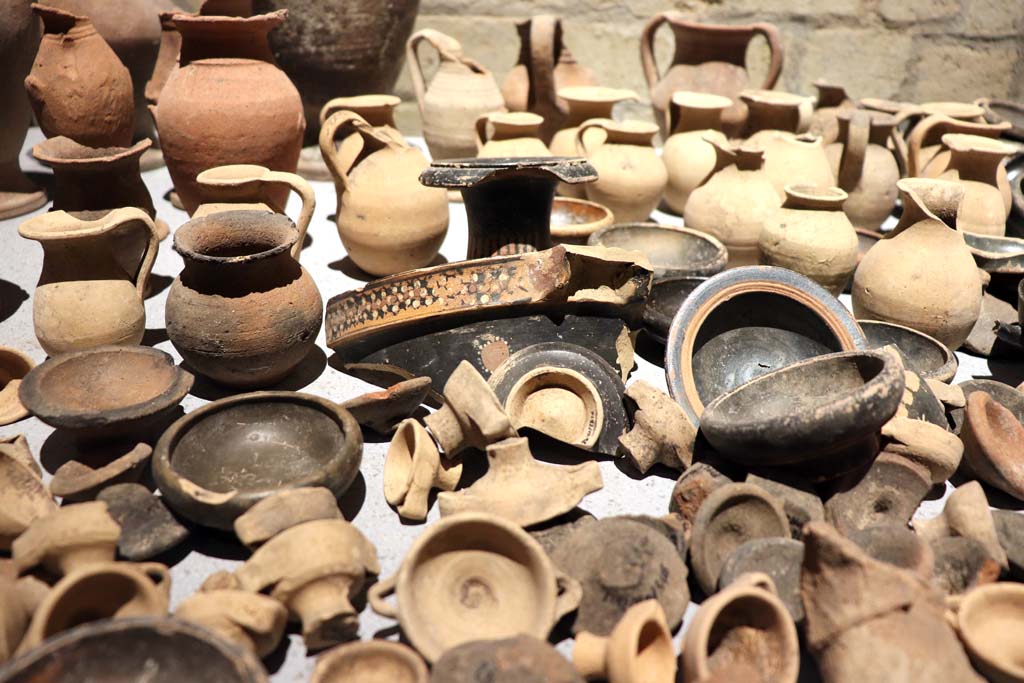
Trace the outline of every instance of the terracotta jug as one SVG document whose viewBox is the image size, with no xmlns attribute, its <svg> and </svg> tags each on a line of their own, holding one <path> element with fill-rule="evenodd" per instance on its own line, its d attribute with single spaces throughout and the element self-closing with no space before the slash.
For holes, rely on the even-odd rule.
<svg viewBox="0 0 1024 683">
<path fill-rule="evenodd" d="M 980 136 L 997 139 L 1012 126 L 1007 122 L 996 124 L 958 119 L 942 114 L 932 114 L 924 118 L 911 129 L 904 142 L 897 136 L 893 139 L 902 143 L 896 146 L 897 155 L 906 176 L 915 177 L 936 177 L 946 170 L 949 160 L 949 150 L 944 150 L 941 142 L 942 136 L 948 133 L 957 133 Z M 999 186 L 1005 197 L 1010 197 L 1010 188 L 1005 169 L 1001 169 L 999 176 Z"/>
<path fill-rule="evenodd" d="M 704 138 L 716 149 L 717 159 L 714 173 L 706 182 L 691 193 L 684 212 L 684 224 L 690 228 L 708 233 L 722 241 L 727 247 L 729 268 L 758 264 L 760 259 L 758 243 L 761 233 L 766 224 L 774 219 L 782 203 L 763 169 L 763 152 L 743 147 L 733 148 L 718 144 L 714 139 Z"/>
<path fill-rule="evenodd" d="M 583 631 L 576 636 L 573 652 L 573 666 L 586 680 L 605 680 L 611 683 L 675 683 L 677 670 L 676 657 L 671 634 L 666 623 L 664 612 L 657 600 L 651 599 L 633 605 L 626 611 L 609 636 L 602 636 Z"/>
<path fill-rule="evenodd" d="M 564 42 L 562 21 L 560 17 L 545 14 L 517 23 L 521 47 L 517 63 L 508 74 L 501 88 L 506 107 L 513 112 L 528 111 L 539 115 L 543 118 L 540 137 L 545 144 L 550 143 L 554 134 L 564 126 L 568 115 L 568 104 L 559 97 L 561 88 L 581 86 L 597 86 L 593 71 L 577 62 Z"/>
<path fill-rule="evenodd" d="M 285 74 L 275 65 L 267 40 L 268 33 L 282 24 L 287 16 L 286 10 L 251 17 L 207 16 L 175 14 L 173 20 L 182 36 L 179 68 L 172 72 L 152 112 L 157 125 L 167 167 L 185 210 L 191 214 L 203 200 L 195 177 L 201 172 L 212 167 L 234 164 L 256 164 L 277 171 L 295 173 L 301 148 L 305 122 L 299 93 Z M 283 187 L 271 193 L 279 206 L 284 204 L 288 189 Z"/>
<path fill-rule="evenodd" d="M 433 159 L 462 158 L 476 156 L 475 122 L 481 115 L 506 108 L 504 99 L 490 71 L 474 60 L 463 56 L 461 43 L 434 29 L 425 29 L 415 33 L 407 42 L 406 57 L 416 95 L 423 126 L 423 134 Z M 427 87 L 417 51 L 418 44 L 424 40 L 437 50 L 441 64 Z"/>
<path fill-rule="evenodd" d="M 819 79 L 813 83 L 818 92 L 809 124 L 808 132 L 813 135 L 821 137 L 825 145 L 831 144 L 839 138 L 838 114 L 857 108 L 857 102 L 850 98 L 843 86 L 835 85 Z"/>
<path fill-rule="evenodd" d="M 301 200 L 301 208 L 296 224 L 298 236 L 291 250 L 291 256 L 298 260 L 316 204 L 314 190 L 307 181 L 295 174 L 273 171 L 261 166 L 251 165 L 233 165 L 211 168 L 197 175 L 197 181 L 206 197 L 212 201 L 200 205 L 193 214 L 196 219 L 223 211 L 244 210 L 255 210 L 284 214 L 284 206 L 270 204 L 273 199 L 268 195 L 280 184 L 297 193 Z"/>
<path fill-rule="evenodd" d="M 1006 235 L 1006 225 L 1010 209 L 1005 203 L 998 184 L 998 172 L 1004 169 L 1003 161 L 1014 153 L 1015 148 L 1001 141 L 974 135 L 948 133 L 942 136 L 943 147 L 949 151 L 949 160 L 945 170 L 937 178 L 958 182 L 964 189 L 964 197 L 957 214 L 957 226 L 960 231 L 1001 237 Z"/>
<path fill-rule="evenodd" d="M 956 230 L 958 208 L 963 197 L 963 187 L 948 181 L 907 178 L 898 182 L 904 209 L 899 224 L 865 254 L 855 273 L 852 289 L 853 310 L 858 319 L 874 319 L 904 325 L 928 334 L 955 350 L 964 342 L 979 317 L 982 295 L 982 285 L 980 273 L 962 234 Z"/>
<path fill-rule="evenodd" d="M 19 160 L 23 143 L 32 118 L 29 102 L 24 89 L 24 80 L 31 68 L 32 58 L 38 47 L 40 34 L 36 18 L 30 10 L 30 0 L 1 0 L 0 5 L 0 59 L 0 96 L 5 104 L 0 109 L 0 220 L 24 214 L 42 206 L 47 200 L 45 193 L 35 186 L 21 171 Z"/>
<path fill-rule="evenodd" d="M 549 145 L 550 152 L 556 156 L 577 156 L 575 137 L 578 127 L 586 121 L 594 118 L 613 119 L 612 110 L 617 103 L 638 98 L 632 90 L 592 86 L 577 86 L 558 89 L 558 98 L 566 103 L 568 111 L 563 123 L 565 127 L 555 133 Z M 559 183 L 557 189 L 559 195 L 583 199 L 586 195 L 585 187 L 581 184 Z M 592 130 L 587 137 L 588 146 L 595 147 L 603 141 L 604 135 L 600 130 Z"/>
<path fill-rule="evenodd" d="M 320 138 L 321 151 L 334 178 L 338 198 L 337 223 L 339 236 L 349 256 L 356 265 L 371 275 L 382 276 L 429 265 L 436 256 L 447 232 L 449 216 L 446 191 L 439 188 L 426 187 L 419 182 L 419 174 L 430 165 L 419 149 L 374 128 L 355 113 L 344 111 L 332 115 L 322 126 Z M 357 156 L 342 156 L 353 147 L 336 149 L 334 141 L 340 132 L 346 140 L 355 136 L 362 139 L 362 148 Z"/>
<path fill-rule="evenodd" d="M 653 137 L 658 132 L 656 126 L 642 121 L 627 121 L 619 122 L 598 119 L 586 122 L 577 129 L 576 142 L 578 153 L 586 157 L 597 171 L 599 179 L 586 185 L 587 198 L 608 207 L 613 213 L 618 223 L 646 221 L 659 202 L 668 180 L 668 173 L 662 160 L 653 149 Z M 595 149 L 587 147 L 584 134 L 591 128 L 600 128 L 606 132 L 606 141 Z"/>
<path fill-rule="evenodd" d="M 723 146 L 729 142 L 721 130 L 721 118 L 723 111 L 731 105 L 731 100 L 725 97 L 695 92 L 680 91 L 673 94 L 668 110 L 670 135 L 664 144 L 662 158 L 668 171 L 668 182 L 664 195 L 665 204 L 676 213 L 683 214 L 691 192 L 705 182 L 715 169 L 717 154 L 713 145 L 704 138 L 713 139 Z"/>
<path fill-rule="evenodd" d="M 159 239 L 153 222 L 145 212 L 135 207 L 116 209 L 95 220 L 82 220 L 60 210 L 31 218 L 18 228 L 23 238 L 39 241 L 43 248 L 43 267 L 33 300 L 35 333 L 40 344 L 49 355 L 109 344 L 140 344 L 145 330 L 145 313 L 143 295 L 157 253 Z M 135 271 L 127 271 L 117 258 L 118 242 L 128 229 L 143 229 L 148 236 L 147 246 Z"/>
<path fill-rule="evenodd" d="M 489 158 L 552 156 L 551 152 L 539 137 L 543 120 L 541 116 L 528 112 L 495 112 L 481 116 L 476 121 L 478 157 Z"/>
<path fill-rule="evenodd" d="M 759 246 L 762 264 L 787 268 L 807 276 L 837 296 L 842 292 L 857 266 L 858 240 L 854 227 L 843 211 L 843 205 L 849 195 L 840 188 L 791 185 L 786 187 L 786 199 L 773 220 L 767 222 L 759 238 Z"/>
<path fill-rule="evenodd" d="M 896 182 L 900 176 L 898 163 L 886 143 L 892 134 L 895 119 L 887 114 L 862 110 L 843 110 L 836 115 L 837 133 L 835 142 L 827 146 L 825 151 L 839 187 L 850 195 L 842 208 L 856 228 L 877 231 L 895 207 L 897 195 Z"/>
<path fill-rule="evenodd" d="M 33 11 L 42 19 L 44 32 L 31 72 L 24 82 L 37 120 L 46 137 L 63 135 L 85 145 L 99 147 L 130 145 L 134 124 L 133 91 L 129 72 L 98 32 L 90 19 L 40 4 L 33 4 Z"/>
<path fill-rule="evenodd" d="M 224 211 L 190 221 L 176 230 L 173 245 L 186 264 L 169 289 L 165 311 L 166 332 L 179 353 L 196 371 L 225 385 L 243 387 L 270 386 L 285 377 L 304 359 L 314 344 L 323 319 L 323 303 L 315 283 L 289 251 L 298 240 L 298 232 L 288 217 L 263 211 Z"/>
<path fill-rule="evenodd" d="M 641 35 L 640 51 L 645 78 L 649 87 L 654 117 L 662 129 L 663 137 L 668 133 L 665 115 L 673 92 L 680 90 L 705 92 L 730 97 L 734 104 L 722 114 L 723 130 L 731 137 L 739 134 L 746 119 L 746 105 L 738 99 L 739 93 L 750 86 L 746 63 L 748 45 L 755 36 L 763 36 L 768 42 L 771 61 L 762 88 L 772 89 L 781 74 L 783 51 L 778 30 L 773 24 L 728 25 L 704 24 L 687 20 L 680 12 L 668 11 L 655 15 L 645 26 Z M 670 67 L 660 75 L 654 54 L 654 39 L 657 29 L 666 22 L 673 31 L 675 43 L 674 53 Z"/>
<path fill-rule="evenodd" d="M 339 97 L 329 100 L 320 111 L 319 122 L 321 126 L 333 114 L 339 111 L 350 111 L 359 115 L 378 131 L 385 130 L 398 137 L 402 138 L 395 121 L 395 110 L 401 103 L 401 99 L 397 96 L 385 94 L 368 94 L 346 97 Z"/>
</svg>

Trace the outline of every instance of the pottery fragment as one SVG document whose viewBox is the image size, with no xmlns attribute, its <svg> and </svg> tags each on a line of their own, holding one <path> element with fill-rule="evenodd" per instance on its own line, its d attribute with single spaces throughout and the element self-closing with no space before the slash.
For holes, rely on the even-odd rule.
<svg viewBox="0 0 1024 683">
<path fill-rule="evenodd" d="M 50 482 L 49 486 L 52 494 L 70 501 L 81 501 L 94 499 L 104 488 L 113 484 L 138 481 L 152 453 L 152 447 L 147 444 L 139 443 L 127 453 L 117 457 L 102 467 L 94 468 L 77 460 L 69 460 L 58 468 Z"/>
<path fill-rule="evenodd" d="M 997 582 L 1001 574 L 1001 566 L 984 544 L 972 538 L 957 536 L 947 536 L 933 540 L 930 545 L 935 558 L 933 582 L 936 588 L 949 596 L 955 596 L 969 591 L 977 586 Z"/>
<path fill-rule="evenodd" d="M 284 605 L 272 598 L 261 594 L 235 590 L 217 590 L 196 593 L 182 601 L 174 611 L 175 618 L 195 623 L 216 633 L 232 643 L 249 651 L 262 659 L 275 650 L 284 634 L 288 613 Z"/>
<path fill-rule="evenodd" d="M 342 644 L 318 656 L 310 683 L 345 683 L 349 681 L 358 681 L 366 683 L 427 683 L 430 677 L 426 666 L 421 657 L 411 648 L 401 643 L 376 640 Z"/>
<path fill-rule="evenodd" d="M 935 564 L 935 557 L 930 544 L 916 533 L 904 525 L 882 524 L 851 531 L 847 536 L 852 541 L 873 559 L 915 572 L 923 578 L 931 579 Z"/>
<path fill-rule="evenodd" d="M 1018 499 L 1024 499 L 1024 479 L 1021 475 L 1019 463 L 1024 456 L 1024 428 L 1012 411 L 1005 407 L 990 395 L 981 391 L 975 391 L 968 396 L 964 422 L 960 434 L 964 447 L 964 458 L 974 475 L 983 481 Z"/>
<path fill-rule="evenodd" d="M 820 497 L 809 487 L 796 484 L 790 484 L 762 477 L 755 474 L 748 474 L 744 482 L 762 488 L 782 504 L 784 512 L 789 520 L 792 539 L 799 539 L 805 524 L 811 521 L 824 521 L 825 517 L 824 505 Z"/>
<path fill-rule="evenodd" d="M 342 402 L 341 406 L 349 411 L 361 425 L 381 434 L 390 434 L 398 424 L 408 418 L 425 402 L 432 383 L 429 377 L 415 377 L 394 384 L 382 390 L 370 392 Z"/>
<path fill-rule="evenodd" d="M 1000 543 L 988 500 L 979 482 L 971 481 L 957 487 L 946 500 L 942 513 L 930 519 L 915 520 L 914 528 L 921 537 L 930 542 L 946 536 L 956 536 L 970 538 L 981 543 L 1004 570 L 1008 570 L 1008 557 Z"/>
<path fill-rule="evenodd" d="M 660 605 L 657 600 L 652 599 L 631 605 L 608 636 L 599 636 L 583 631 L 576 635 L 573 653 L 573 666 L 587 680 L 604 680 L 610 683 L 675 683 L 677 665 L 673 642 Z"/>
<path fill-rule="evenodd" d="M 544 640 L 528 635 L 519 635 L 505 639 L 470 641 L 447 650 L 434 664 L 430 683 L 462 683 L 473 680 L 486 680 L 490 683 L 518 683 L 535 680 L 547 683 L 582 683 L 582 679 L 569 662 Z"/>
<path fill-rule="evenodd" d="M 848 482 L 825 502 L 826 519 L 844 534 L 859 529 L 882 524 L 906 525 L 931 488 L 932 480 L 929 470 L 923 466 L 896 454 L 881 452 L 867 471 L 857 480 Z"/>
<path fill-rule="evenodd" d="M 42 483 L 38 469 L 23 436 L 19 435 L 13 443 L 0 443 L 0 549 L 7 550 L 11 549 L 12 542 L 24 532 L 37 520 L 56 512 L 58 508 L 46 486 Z"/>
<path fill-rule="evenodd" d="M 804 610 L 800 595 L 800 579 L 804 550 L 803 543 L 797 540 L 779 537 L 769 537 L 749 540 L 736 548 L 723 565 L 719 578 L 719 589 L 725 589 L 736 582 L 741 582 L 744 574 L 760 572 L 766 574 L 772 581 L 777 596 L 782 602 L 796 623 L 801 624 L 804 618 Z"/>
<path fill-rule="evenodd" d="M 28 409 L 21 403 L 18 394 L 22 379 L 35 366 L 35 362 L 28 356 L 15 348 L 0 345 L 0 426 L 4 426 L 18 421 L 30 415 Z"/>
<path fill-rule="evenodd" d="M 424 522 L 428 514 L 430 490 L 454 491 L 462 475 L 462 463 L 460 458 L 451 459 L 439 453 L 437 445 L 424 427 L 415 419 L 405 419 L 398 427 L 388 449 L 383 472 L 385 497 L 388 503 L 394 506 L 403 518 Z"/>
<path fill-rule="evenodd" d="M 692 463 L 694 443 L 696 436 L 696 429 L 678 404 L 665 393 L 643 380 L 636 380 L 626 390 L 627 404 L 632 407 L 632 429 L 618 438 L 620 450 L 641 473 L 645 473 L 654 465 L 659 463 L 674 469 L 685 471 Z"/>
<path fill-rule="evenodd" d="M 283 490 L 260 501 L 235 520 L 233 524 L 234 530 L 240 541 L 250 548 L 255 548 L 264 543 L 285 530 L 306 522 L 322 519 L 343 519 L 334 495 L 329 489 L 322 487 L 301 487 L 288 490 Z"/>
<path fill-rule="evenodd" d="M 927 421 L 896 416 L 882 426 L 883 450 L 896 454 L 925 467 L 929 472 L 931 484 L 940 484 L 948 480 L 960 465 L 964 451 L 963 442 L 949 431 Z"/>
<path fill-rule="evenodd" d="M 141 484 L 125 483 L 108 486 L 98 494 L 97 500 L 106 503 L 110 516 L 122 527 L 118 543 L 118 554 L 127 560 L 136 562 L 153 558 L 177 546 L 189 536 L 189 530 L 178 523 L 160 499 Z"/>
<path fill-rule="evenodd" d="M 992 514 L 1000 544 L 1006 553 L 1009 567 L 1009 578 L 1019 582 L 1024 576 L 1024 516 L 1015 511 L 1007 510 L 993 509 Z"/>
<path fill-rule="evenodd" d="M 488 444 L 517 435 L 505 410 L 484 378 L 466 361 L 462 361 L 447 381 L 444 388 L 445 404 L 441 409 L 424 418 L 424 422 L 446 455 L 450 457 L 467 448 L 484 449 Z"/>
<path fill-rule="evenodd" d="M 34 520 L 22 534 L 11 543 L 12 556 L 19 571 L 24 572 L 39 565 L 48 571 L 59 576 L 88 565 L 113 561 L 121 528 L 108 512 L 106 502 L 92 501 L 58 508 L 49 514 Z"/>
</svg>

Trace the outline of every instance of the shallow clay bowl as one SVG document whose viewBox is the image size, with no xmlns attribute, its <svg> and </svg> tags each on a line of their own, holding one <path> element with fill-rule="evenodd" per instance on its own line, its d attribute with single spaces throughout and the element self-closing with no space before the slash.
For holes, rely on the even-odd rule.
<svg viewBox="0 0 1024 683">
<path fill-rule="evenodd" d="M 725 246 L 715 238 L 699 231 L 653 223 L 623 223 L 610 226 L 595 232 L 590 236 L 587 243 L 592 246 L 613 247 L 641 252 L 648 258 L 653 267 L 655 280 L 671 277 L 688 276 L 711 276 L 723 271 L 727 260 L 727 252 Z"/>
<path fill-rule="evenodd" d="M 328 488 L 339 498 L 354 480 L 360 464 L 363 442 L 359 425 L 349 411 L 329 401 L 313 395 L 282 391 L 241 394 L 210 403 L 180 418 L 159 439 L 152 460 L 153 474 L 166 502 L 182 515 L 202 525 L 230 530 L 234 520 L 258 501 L 284 489 L 321 486 Z"/>
<path fill-rule="evenodd" d="M 403 644 L 382 640 L 372 640 L 345 644 L 334 648 L 317 657 L 316 666 L 310 683 L 428 683 L 429 677 L 426 665 L 415 651 Z"/>
<path fill-rule="evenodd" d="M 91 681 L 165 683 L 264 683 L 269 680 L 260 662 L 252 655 L 205 629 L 186 621 L 154 617 L 150 618 L 121 618 L 92 622 L 63 632 L 9 663 L 0 672 L 0 683 L 85 683 Z"/>
<path fill-rule="evenodd" d="M 666 375 L 669 391 L 694 423 L 698 423 L 705 404 L 750 380 L 799 361 L 830 353 L 865 348 L 867 340 L 849 312 L 834 296 L 808 278 L 787 269 L 764 266 L 752 266 L 732 269 L 710 278 L 686 298 L 672 320 L 666 345 Z"/>
<path fill-rule="evenodd" d="M 958 367 L 957 358 L 946 345 L 931 336 L 908 327 L 886 322 L 866 320 L 857 321 L 867 339 L 869 348 L 876 349 L 888 345 L 895 345 L 899 350 L 906 367 L 925 379 L 933 379 L 948 383 L 953 379 Z"/>
<path fill-rule="evenodd" d="M 175 365 L 172 357 L 163 351 L 145 346 L 101 346 L 96 348 L 57 355 L 40 364 L 26 375 L 19 390 L 19 399 L 29 411 L 50 426 L 72 432 L 79 438 L 95 439 L 112 437 L 145 439 L 154 436 L 153 432 L 180 402 L 191 388 L 194 378 L 190 373 Z"/>
<path fill-rule="evenodd" d="M 708 442 L 725 457 L 748 466 L 768 466 L 789 465 L 831 457 L 877 434 L 883 424 L 895 414 L 905 387 L 903 367 L 895 355 L 884 350 L 835 353 L 796 363 L 753 380 L 716 399 L 706 407 L 699 425 Z"/>
<path fill-rule="evenodd" d="M 975 379 L 962 382 L 956 385 L 960 387 L 966 399 L 974 392 L 979 391 L 986 393 L 1014 414 L 1018 421 L 1024 422 L 1024 393 L 1009 385 L 997 380 L 979 379 Z M 959 407 L 949 411 L 954 426 L 953 432 L 959 434 L 964 418 L 965 408 Z"/>
<path fill-rule="evenodd" d="M 682 304 L 691 293 L 709 278 L 696 276 L 683 276 L 662 279 L 653 283 L 650 293 L 644 307 L 643 314 L 644 329 L 657 340 L 664 343 L 668 335 L 672 319 Z"/>
<path fill-rule="evenodd" d="M 614 218 L 610 209 L 596 202 L 582 199 L 566 197 L 555 197 L 552 206 L 550 230 L 553 243 L 563 243 L 585 245 L 589 237 L 596 231 L 612 225 Z"/>
<path fill-rule="evenodd" d="M 970 233 L 963 233 L 964 238 L 979 268 L 993 274 L 1012 275 L 1018 276 L 1024 273 L 1024 239 L 1014 237 L 985 235 Z"/>
<path fill-rule="evenodd" d="M 959 635 L 976 669 L 989 681 L 1003 683 L 1024 681 L 1024 631 L 1021 627 L 1024 622 L 1024 585 L 1011 582 L 999 582 L 980 586 L 965 594 L 955 609 Z"/>
</svg>

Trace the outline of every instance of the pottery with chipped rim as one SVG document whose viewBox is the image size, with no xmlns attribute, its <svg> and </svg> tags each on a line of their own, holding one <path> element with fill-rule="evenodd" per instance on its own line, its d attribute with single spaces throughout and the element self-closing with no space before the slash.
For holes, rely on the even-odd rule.
<svg viewBox="0 0 1024 683">
<path fill-rule="evenodd" d="M 653 267 L 655 282 L 670 277 L 692 276 L 709 277 L 725 270 L 727 258 L 726 248 L 718 239 L 704 232 L 675 226 L 647 222 L 643 223 L 618 223 L 594 232 L 588 239 L 588 245 L 610 247 L 641 252 L 647 257 Z"/>
<path fill-rule="evenodd" d="M 552 242 L 567 244 L 586 244 L 592 234 L 613 224 L 614 216 L 610 209 L 596 202 L 580 198 L 556 196 L 552 204 L 550 229 Z"/>
<path fill-rule="evenodd" d="M 951 382 L 959 366 L 958 358 L 948 347 L 929 335 L 909 327 L 888 322 L 872 320 L 857 320 L 868 342 L 868 348 L 880 348 L 889 344 L 895 345 L 899 350 L 907 368 L 915 372 L 923 379 L 934 379 L 947 383 Z"/>
</svg>

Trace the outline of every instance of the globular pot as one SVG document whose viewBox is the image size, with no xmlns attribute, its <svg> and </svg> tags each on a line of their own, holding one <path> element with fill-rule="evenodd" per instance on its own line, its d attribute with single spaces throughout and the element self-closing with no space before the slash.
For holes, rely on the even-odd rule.
<svg viewBox="0 0 1024 683">
<path fill-rule="evenodd" d="M 376 276 L 388 275 L 429 265 L 436 256 L 447 233 L 449 216 L 446 192 L 440 189 L 424 186 L 418 176 L 430 165 L 419 149 L 375 129 L 355 113 L 344 111 L 332 115 L 323 125 L 320 136 L 321 151 L 334 178 L 338 198 L 337 227 L 342 243 L 353 262 L 366 272 Z M 347 139 L 353 137 L 363 140 L 361 151 L 343 145 L 339 151 L 333 142 L 340 132 Z M 343 157 L 344 152 L 356 152 Z"/>
<path fill-rule="evenodd" d="M 573 666 L 587 680 L 605 680 L 611 683 L 674 683 L 676 676 L 676 655 L 663 610 L 657 600 L 652 599 L 635 604 L 625 613 L 609 636 L 600 636 L 585 632 L 577 634 L 573 651 Z"/>
<path fill-rule="evenodd" d="M 34 217 L 19 226 L 19 236 L 40 242 L 43 248 L 43 266 L 33 299 L 33 317 L 36 336 L 43 349 L 51 355 L 109 344 L 140 344 L 145 330 L 145 313 L 143 297 L 159 246 L 159 239 L 154 222 L 142 209 L 130 207 L 116 209 L 94 220 L 82 220 L 64 211 L 57 211 Z M 145 237 L 145 248 L 133 271 L 124 264 L 121 239 L 130 230 L 139 230 Z"/>
<path fill-rule="evenodd" d="M 878 230 L 894 209 L 897 197 L 896 182 L 900 177 L 899 167 L 893 153 L 886 147 L 895 125 L 894 117 L 881 113 L 871 113 L 864 110 L 848 110 L 837 113 L 837 137 L 825 150 L 838 186 L 847 192 L 849 196 L 842 209 L 856 228 L 864 230 Z"/>
<path fill-rule="evenodd" d="M 982 284 L 978 269 L 962 234 L 956 230 L 957 216 L 963 193 L 962 185 L 948 181 L 906 178 L 898 182 L 904 208 L 899 224 L 865 254 L 855 273 L 852 288 L 853 311 L 858 318 L 875 319 L 904 325 L 928 334 L 955 351 L 967 338 L 981 313 Z"/>
<path fill-rule="evenodd" d="M 44 33 L 32 70 L 25 83 L 36 119 L 46 137 L 64 136 L 91 147 L 130 146 L 134 125 L 133 89 L 129 72 L 97 30 L 89 18 L 37 3 L 32 9 L 42 19 Z"/>
<path fill-rule="evenodd" d="M 723 113 L 723 127 L 728 136 L 736 136 L 742 130 L 747 114 L 747 107 L 737 96 L 750 85 L 747 61 L 748 45 L 758 35 L 767 40 L 770 53 L 770 63 L 761 88 L 772 89 L 782 72 L 783 50 L 779 30 L 773 24 L 725 25 L 689 21 L 679 11 L 666 11 L 653 16 L 644 27 L 640 39 L 641 59 L 645 78 L 649 88 L 654 117 L 661 127 L 663 135 L 667 134 L 665 113 L 673 92 L 683 90 L 706 92 L 731 98 L 734 104 Z M 674 36 L 674 52 L 670 66 L 660 74 L 654 52 L 654 39 L 658 28 L 667 22 Z"/>
<path fill-rule="evenodd" d="M 942 136 L 943 147 L 949 150 L 949 161 L 944 172 L 936 177 L 958 183 L 964 188 L 964 195 L 957 213 L 957 229 L 963 232 L 1001 237 L 1005 235 L 1010 206 L 1006 204 L 998 182 L 998 173 L 1008 155 L 1013 154 L 1014 148 L 1006 143 L 981 136 L 948 133 Z"/>
<path fill-rule="evenodd" d="M 348 111 L 359 115 L 378 132 L 400 140 L 404 139 L 394 119 L 395 109 L 401 102 L 400 98 L 394 95 L 376 94 L 350 96 L 330 99 L 320 110 L 319 122 L 316 128 L 318 134 L 326 120 L 339 111 Z M 299 163 L 299 171 L 302 176 L 310 180 L 332 181 L 333 177 L 325 162 L 317 140 L 317 146 L 304 148 Z M 355 158 L 362 147 L 362 139 L 358 136 L 350 136 L 340 142 L 339 157 L 344 158 Z"/>
<path fill-rule="evenodd" d="M 166 301 L 165 318 L 168 336 L 183 358 L 198 372 L 228 386 L 252 387 L 273 385 L 290 373 L 312 349 L 323 319 L 323 302 L 312 278 L 289 253 L 299 236 L 291 220 L 281 215 L 255 211 L 229 211 L 189 221 L 175 232 L 174 248 L 183 258 L 186 266 L 172 284 Z"/>
<path fill-rule="evenodd" d="M 495 112 L 481 116 L 476 122 L 478 157 L 484 158 L 535 157 L 552 156 L 551 152 L 540 138 L 540 130 L 544 121 L 541 116 L 528 112 Z"/>
<path fill-rule="evenodd" d="M 857 108 L 858 104 L 846 92 L 844 87 L 820 79 L 812 83 L 818 92 L 810 122 L 808 132 L 813 135 L 822 137 L 824 144 L 829 145 L 836 141 L 840 136 L 838 120 L 839 116 Z"/>
<path fill-rule="evenodd" d="M 507 75 L 501 90 L 507 108 L 513 112 L 528 111 L 539 115 L 544 119 L 540 137 L 544 143 L 549 143 L 556 131 L 561 129 L 569 115 L 567 103 L 561 99 L 560 92 L 562 88 L 596 86 L 597 82 L 592 70 L 578 63 L 565 44 L 562 18 L 553 15 L 541 14 L 516 24 L 520 41 L 520 53 L 516 64 Z"/>
<path fill-rule="evenodd" d="M 586 157 L 597 171 L 598 179 L 586 185 L 587 198 L 609 207 L 618 222 L 634 222 L 647 220 L 660 201 L 669 177 L 664 163 L 653 148 L 653 137 L 658 131 L 654 125 L 639 121 L 617 122 L 599 119 L 586 122 L 577 129 L 576 137 L 577 153 Z M 586 147 L 585 132 L 593 127 L 603 129 L 606 134 L 605 142 L 595 149 Z"/>
<path fill-rule="evenodd" d="M 74 626 L 103 619 L 167 615 L 171 578 L 167 567 L 158 563 L 145 563 L 111 562 L 91 565 L 65 575 L 50 591 L 34 612 L 32 620 L 18 649 L 19 653 L 24 653 L 39 645 L 45 640 Z"/>
<path fill-rule="evenodd" d="M 453 38 L 433 29 L 424 29 L 411 36 L 406 45 L 406 60 L 416 94 L 423 125 L 423 134 L 433 160 L 470 157 L 476 155 L 475 122 L 482 115 L 505 108 L 505 101 L 490 71 L 477 62 L 463 55 L 461 44 Z M 437 50 L 440 63 L 432 81 L 427 86 L 417 51 L 420 42 L 425 40 Z"/>
<path fill-rule="evenodd" d="M 800 185 L 787 185 L 785 201 L 773 220 L 767 222 L 760 235 L 758 243 L 762 264 L 784 267 L 807 276 L 837 296 L 842 292 L 857 266 L 858 240 L 854 227 L 841 208 L 848 199 L 847 193 L 838 187 L 824 187 Z"/>
<path fill-rule="evenodd" d="M 727 249 L 728 259 L 727 267 L 733 268 L 758 264 L 760 260 L 759 239 L 766 225 L 775 219 L 782 202 L 763 169 L 763 152 L 745 147 L 733 148 L 718 144 L 713 138 L 704 138 L 716 151 L 716 164 L 712 176 L 692 192 L 685 207 L 684 220 L 686 226 L 709 234 L 721 241 Z"/>
<path fill-rule="evenodd" d="M 673 93 L 668 112 L 670 136 L 664 142 L 662 157 L 668 172 L 668 182 L 664 194 L 664 202 L 675 213 L 683 215 L 690 194 L 707 180 L 716 169 L 718 154 L 710 139 L 725 147 L 729 142 L 721 130 L 721 113 L 733 104 L 729 98 L 697 92 L 680 91 Z"/>
<path fill-rule="evenodd" d="M 19 157 L 32 117 L 30 105 L 24 89 L 24 79 L 29 74 L 40 39 L 40 32 L 29 0 L 3 0 L 0 4 L 0 14 L 5 18 L 0 24 L 0 64 L 5 65 L 0 71 L 0 95 L 5 103 L 0 112 L 0 219 L 12 218 L 39 208 L 47 201 L 45 193 L 33 184 L 21 171 Z"/>
<path fill-rule="evenodd" d="M 620 102 L 637 99 L 636 93 L 630 90 L 596 86 L 575 86 L 558 89 L 558 98 L 566 103 L 568 110 L 561 129 L 555 132 L 548 145 L 551 153 L 557 156 L 573 156 L 577 154 L 575 139 L 577 128 L 589 119 L 612 119 L 613 109 Z M 586 195 L 584 186 L 559 183 L 557 193 L 562 196 L 583 199 Z M 591 130 L 587 141 L 593 148 L 599 144 L 603 135 L 600 130 Z"/>
<path fill-rule="evenodd" d="M 205 169 L 232 164 L 252 164 L 264 166 L 275 171 L 295 173 L 305 129 L 305 119 L 299 93 L 283 71 L 276 66 L 268 44 L 268 34 L 286 20 L 287 9 L 250 17 L 206 16 L 175 13 L 173 20 L 182 37 L 179 67 L 172 72 L 151 111 L 156 122 L 167 167 L 185 210 L 191 215 L 204 199 L 195 177 Z M 272 194 L 277 205 L 285 204 L 287 189 L 281 188 Z"/>
<path fill-rule="evenodd" d="M 448 649 L 470 641 L 499 639 L 523 633 L 544 639 L 557 621 L 579 604 L 580 591 L 578 583 L 556 571 L 541 546 L 516 524 L 486 513 L 464 513 L 437 521 L 418 537 L 406 555 L 397 574 L 370 586 L 368 597 L 373 610 L 383 616 L 397 618 L 406 637 L 428 662 L 434 662 Z M 392 593 L 398 599 L 394 608 L 386 599 Z"/>
<path fill-rule="evenodd" d="M 949 609 L 948 615 L 975 668 L 991 683 L 1019 683 L 1024 680 L 1024 667 L 1019 663 L 1020 627 L 1024 619 L 1024 585 L 1008 582 L 1001 582 L 976 587 L 961 597 L 947 602 Z"/>
</svg>

